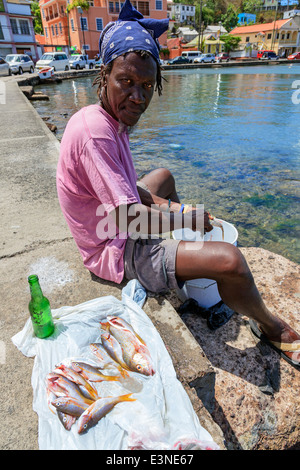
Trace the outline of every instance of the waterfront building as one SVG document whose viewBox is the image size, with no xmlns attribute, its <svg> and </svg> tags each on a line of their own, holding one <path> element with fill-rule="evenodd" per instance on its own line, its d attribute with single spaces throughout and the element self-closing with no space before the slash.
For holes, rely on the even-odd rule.
<svg viewBox="0 0 300 470">
<path fill-rule="evenodd" d="M 174 20 L 176 24 L 177 23 L 184 24 L 182 23 L 190 24 L 194 24 L 195 20 L 195 7 L 194 5 L 178 3 L 168 2 L 168 10 L 170 19 Z"/>
<path fill-rule="evenodd" d="M 86 53 L 90 58 L 94 58 L 98 54 L 99 50 L 98 46 L 100 33 L 103 29 L 110 21 L 114 21 L 118 18 L 120 10 L 124 2 L 103 0 L 88 0 L 89 6 L 88 10 L 80 10 L 74 6 L 72 9 L 72 0 L 39 0 L 41 14 L 45 35 L 45 43 L 44 47 L 45 51 L 63 51 L 67 53 L 78 52 Z M 130 1 L 136 9 L 141 12 L 144 16 L 159 19 L 167 18 L 167 0 L 162 0 L 134 1 Z M 164 33 L 159 39 L 161 46 L 166 46 L 167 40 L 167 33 Z"/>
<path fill-rule="evenodd" d="M 199 31 L 192 35 L 195 37 L 189 41 L 184 36 L 180 34 L 175 38 L 168 39 L 167 43 L 167 47 L 169 50 L 169 58 L 171 59 L 181 55 L 183 51 L 194 50 L 200 50 L 204 53 L 214 53 L 223 52 L 224 48 L 224 42 L 220 40 L 220 35 L 227 34 L 227 30 L 219 23 L 218 25 L 209 25 L 204 29 L 203 34 L 201 31 L 201 37 L 199 37 Z M 179 30 L 183 28 L 179 28 Z"/>
<path fill-rule="evenodd" d="M 298 22 L 294 18 L 290 18 L 264 24 L 259 24 L 237 27 L 232 30 L 229 34 L 234 36 L 241 37 L 241 42 L 239 45 L 239 50 L 246 50 L 250 51 L 253 58 L 255 55 L 255 51 L 262 50 L 274 50 L 277 54 L 286 56 L 300 49 L 300 30 Z"/>
<path fill-rule="evenodd" d="M 27 54 L 31 56 L 33 60 L 39 59 L 33 24 L 33 18 L 30 6 L 31 2 L 28 0 L 0 0 L 0 56 L 4 57 L 9 54 L 15 53 L 22 54 Z"/>
<path fill-rule="evenodd" d="M 179 27 L 177 30 L 177 37 L 183 38 L 184 42 L 189 42 L 193 40 L 194 38 L 198 36 L 198 31 L 194 30 L 196 29 L 192 29 L 189 27 Z"/>
<path fill-rule="evenodd" d="M 207 25 L 203 32 L 203 36 L 207 37 L 210 36 L 210 38 L 215 37 L 213 38 L 218 39 L 221 35 L 226 34 L 227 34 L 227 31 L 221 23 L 220 21 L 218 25 Z"/>
</svg>

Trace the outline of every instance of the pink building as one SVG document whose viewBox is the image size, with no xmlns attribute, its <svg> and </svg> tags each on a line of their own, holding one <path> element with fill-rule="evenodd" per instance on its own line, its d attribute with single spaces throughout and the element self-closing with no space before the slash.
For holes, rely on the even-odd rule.
<svg viewBox="0 0 300 470">
<path fill-rule="evenodd" d="M 0 56 L 4 57 L 9 54 L 21 54 L 28 53 L 34 60 L 38 60 L 38 54 L 33 25 L 33 17 L 31 11 L 29 0 L 0 0 Z"/>
<path fill-rule="evenodd" d="M 98 46 L 99 38 L 101 32 L 108 22 L 117 20 L 123 2 L 118 1 L 98 0 L 89 0 L 89 9 L 81 14 L 77 8 L 69 8 L 73 1 L 67 0 L 40 0 L 40 5 L 41 13 L 45 35 L 45 51 L 49 51 L 62 50 L 68 53 L 73 51 L 86 52 L 91 59 L 99 52 Z M 145 17 L 150 16 L 150 17 L 160 19 L 167 18 L 167 0 L 158 0 L 138 1 L 131 2 Z M 166 47 L 167 39 L 167 33 L 163 34 L 160 39 L 160 44 Z"/>
</svg>

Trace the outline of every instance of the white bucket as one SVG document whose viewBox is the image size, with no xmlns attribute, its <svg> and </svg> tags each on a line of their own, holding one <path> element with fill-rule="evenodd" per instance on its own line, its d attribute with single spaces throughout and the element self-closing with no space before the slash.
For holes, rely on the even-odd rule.
<svg viewBox="0 0 300 470">
<path fill-rule="evenodd" d="M 188 281 L 186 281 L 183 287 L 177 290 L 177 294 L 180 300 L 184 301 L 189 298 L 194 298 L 201 307 L 208 308 L 217 304 L 221 299 L 218 290 L 217 284 L 215 280 L 201 278 Z M 207 233 L 203 237 L 200 232 L 195 232 L 188 228 L 174 230 L 172 233 L 174 240 L 199 241 L 224 241 L 233 244 L 237 246 L 238 232 L 233 225 L 223 220 L 217 219 L 222 223 L 224 231 L 224 240 L 222 240 L 222 230 L 215 226 L 212 231 Z"/>
</svg>

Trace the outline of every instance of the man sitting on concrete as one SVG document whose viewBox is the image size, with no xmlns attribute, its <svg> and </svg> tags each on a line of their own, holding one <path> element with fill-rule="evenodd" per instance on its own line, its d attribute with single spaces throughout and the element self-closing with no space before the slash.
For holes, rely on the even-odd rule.
<svg viewBox="0 0 300 470">
<path fill-rule="evenodd" d="M 231 309 L 250 318 L 253 331 L 283 355 L 287 361 L 299 366 L 300 354 L 300 336 L 287 324 L 268 310 L 259 293 L 249 268 L 240 250 L 232 244 L 221 242 L 190 242 L 150 236 L 154 234 L 165 233 L 184 225 L 194 230 L 202 225 L 206 231 L 212 230 L 211 215 L 200 208 L 187 207 L 180 203 L 176 190 L 174 179 L 169 171 L 161 168 L 146 175 L 138 184 L 129 146 L 129 131 L 136 124 L 149 105 L 155 89 L 161 94 L 162 80 L 159 63 L 159 47 L 157 39 L 167 28 L 167 20 L 146 19 L 126 0 L 118 20 L 106 26 L 100 37 L 100 54 L 103 62 L 98 81 L 99 103 L 83 108 L 70 119 L 61 142 L 61 152 L 57 173 L 58 194 L 62 210 L 87 268 L 101 278 L 119 283 L 124 279 L 137 278 L 149 292 L 162 293 L 177 287 L 187 280 L 205 278 L 216 280 L 221 298 Z M 108 214 L 113 217 L 114 223 L 108 223 Z M 139 232 L 139 236 L 130 236 L 129 232 Z"/>
</svg>

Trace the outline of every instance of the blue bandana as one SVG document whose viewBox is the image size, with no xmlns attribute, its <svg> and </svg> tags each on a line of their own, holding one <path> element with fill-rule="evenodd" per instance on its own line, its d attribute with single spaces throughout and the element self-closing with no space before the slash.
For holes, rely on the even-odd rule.
<svg viewBox="0 0 300 470">
<path fill-rule="evenodd" d="M 105 65 L 126 52 L 133 52 L 139 50 L 143 50 L 148 51 L 158 62 L 160 46 L 158 41 L 158 37 L 165 32 L 168 28 L 169 19 L 145 19 L 142 14 L 135 9 L 131 4 L 129 0 L 126 0 L 122 8 L 117 21 L 108 23 L 100 35 L 99 44 L 100 55 Z"/>
</svg>

